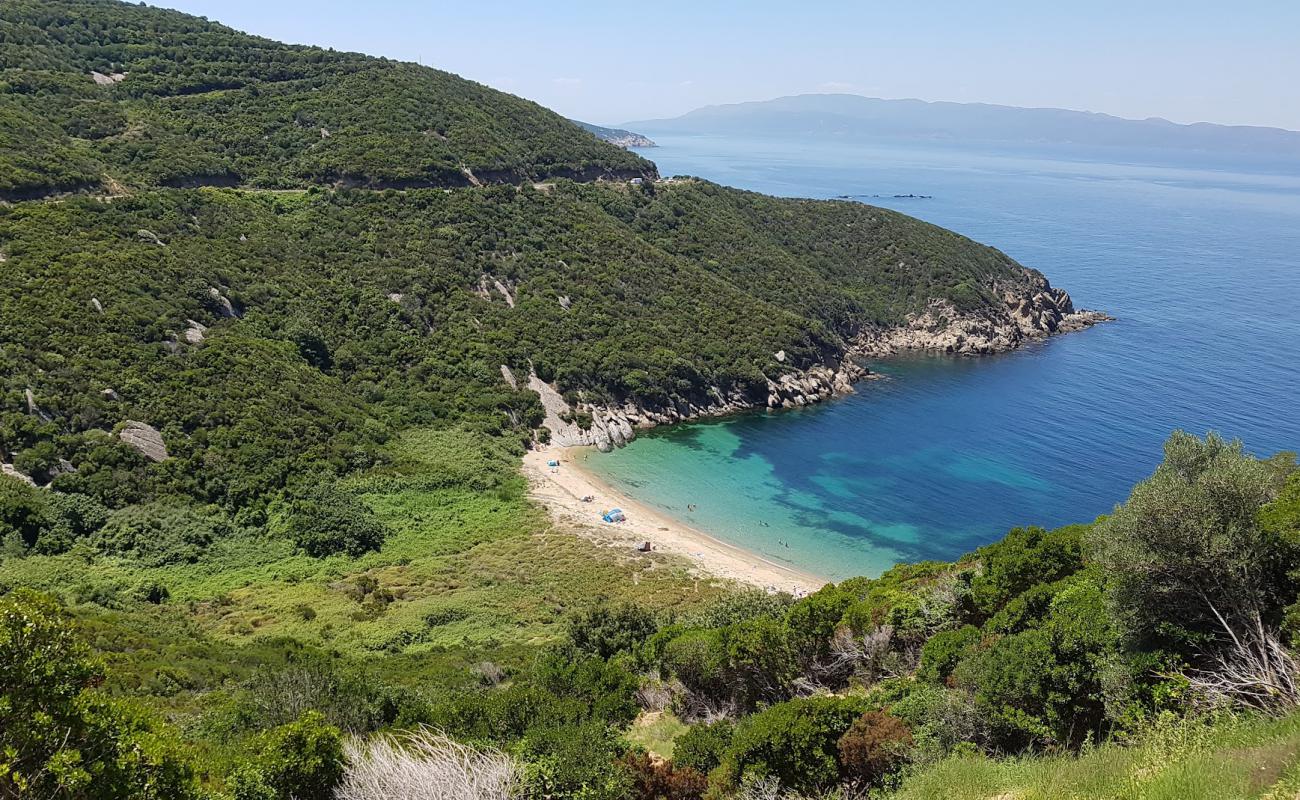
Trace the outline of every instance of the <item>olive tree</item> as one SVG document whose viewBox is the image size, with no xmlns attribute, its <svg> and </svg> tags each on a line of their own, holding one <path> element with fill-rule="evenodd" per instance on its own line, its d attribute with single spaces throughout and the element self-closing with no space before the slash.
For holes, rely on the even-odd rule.
<svg viewBox="0 0 1300 800">
<path fill-rule="evenodd" d="M 1133 643 L 1168 646 L 1211 666 L 1206 669 L 1220 676 L 1237 671 L 1245 658 L 1269 695 L 1295 691 L 1282 676 L 1290 673 L 1288 654 L 1277 645 L 1274 631 L 1284 605 L 1295 593 L 1287 574 L 1297 561 L 1296 544 L 1273 527 L 1260 524 L 1260 510 L 1277 497 L 1294 467 L 1293 457 L 1259 460 L 1243 452 L 1241 444 L 1211 434 L 1204 439 L 1176 431 L 1165 444 L 1163 461 L 1152 476 L 1135 487 L 1128 500 L 1094 528 L 1089 543 L 1092 556 L 1104 569 L 1110 598 Z"/>
</svg>

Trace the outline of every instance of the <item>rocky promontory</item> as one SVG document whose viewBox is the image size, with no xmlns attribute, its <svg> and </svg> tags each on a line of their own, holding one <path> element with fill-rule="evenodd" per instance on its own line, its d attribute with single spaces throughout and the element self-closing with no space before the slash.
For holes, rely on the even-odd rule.
<svg viewBox="0 0 1300 800">
<path fill-rule="evenodd" d="M 682 400 L 653 406 L 629 398 L 619 405 L 581 402 L 570 404 L 555 387 L 531 373 L 526 386 L 539 394 L 545 413 L 544 427 L 549 431 L 550 443 L 561 446 L 593 446 L 602 451 L 624 446 L 635 438 L 636 430 L 760 408 L 774 410 L 804 407 L 853 392 L 855 382 L 877 376 L 859 362 L 909 351 L 922 351 L 960 355 L 980 355 L 1008 351 L 1057 334 L 1081 330 L 1112 318 L 1098 311 L 1076 310 L 1067 291 L 1052 287 L 1043 275 L 1027 269 L 1021 281 L 990 287 L 1002 300 L 970 310 L 959 309 L 950 301 L 933 299 L 921 313 L 909 315 L 904 323 L 892 326 L 866 325 L 844 338 L 841 351 L 827 355 L 822 362 L 801 368 L 787 364 L 784 350 L 773 354 L 774 366 L 764 393 L 726 392 L 715 385 L 705 388 L 703 401 Z"/>
<path fill-rule="evenodd" d="M 1053 287 L 1038 273 L 1029 273 L 1024 284 L 994 287 L 1002 300 L 1002 308 L 995 304 L 972 311 L 960 311 L 950 301 L 932 300 L 923 313 L 910 315 L 904 324 L 885 328 L 874 326 L 864 328 L 853 339 L 848 351 L 852 356 L 877 358 L 908 350 L 968 355 L 991 354 L 1015 349 L 1029 342 L 1058 334 L 1080 330 L 1113 318 L 1101 312 L 1075 309 L 1071 297 L 1065 290 Z"/>
</svg>

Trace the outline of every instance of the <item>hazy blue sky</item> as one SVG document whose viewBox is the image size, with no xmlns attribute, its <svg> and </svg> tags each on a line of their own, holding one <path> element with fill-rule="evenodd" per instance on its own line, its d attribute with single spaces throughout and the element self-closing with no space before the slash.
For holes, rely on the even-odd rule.
<svg viewBox="0 0 1300 800">
<path fill-rule="evenodd" d="M 676 115 L 706 104 L 761 99 L 803 92 L 848 92 L 873 96 L 1065 107 L 1134 117 L 1161 116 L 1180 122 L 1205 121 L 1300 128 L 1300 0 L 1133 0 L 1047 1 L 912 0 L 821 2 L 790 0 L 652 0 L 648 2 L 531 2 L 496 0 L 421 2 L 394 0 L 169 0 L 161 3 L 277 39 L 367 52 L 436 66 L 537 101 L 567 115 L 604 123 Z"/>
</svg>

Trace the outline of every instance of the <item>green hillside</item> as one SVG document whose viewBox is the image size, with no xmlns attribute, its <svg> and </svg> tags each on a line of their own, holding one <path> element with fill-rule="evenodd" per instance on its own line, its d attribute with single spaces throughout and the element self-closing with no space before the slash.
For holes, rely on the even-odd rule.
<svg viewBox="0 0 1300 800">
<path fill-rule="evenodd" d="M 970 306 L 997 300 L 969 289 L 1023 270 L 997 251 L 901 215 L 854 204 L 780 201 L 689 180 L 656 188 L 563 184 L 548 191 L 502 187 L 451 191 L 254 193 L 232 190 L 168 190 L 106 201 L 84 198 L 0 208 L 0 448 L 19 470 L 64 491 L 89 492 L 114 507 L 174 492 L 236 512 L 260 504 L 303 470 L 343 474 L 375 462 L 385 439 L 408 426 L 462 424 L 524 442 L 541 420 L 536 394 L 508 386 L 501 365 L 523 380 L 531 369 L 563 390 L 613 402 L 629 398 L 656 407 L 708 402 L 712 389 L 764 401 L 768 378 L 833 357 L 856 324 L 896 321 L 938 296 Z M 154 465 L 106 435 L 131 419 L 160 429 L 172 459 Z"/>
<path fill-rule="evenodd" d="M 105 190 L 125 186 L 241 185 L 282 188 L 321 183 L 370 186 L 451 186 L 548 178 L 651 175 L 653 164 L 581 131 L 577 126 L 538 105 L 441 71 L 358 54 L 284 44 L 244 34 L 198 17 L 106 0 L 11 0 L 0 15 L 0 196 L 22 198 L 75 189 Z"/>
</svg>

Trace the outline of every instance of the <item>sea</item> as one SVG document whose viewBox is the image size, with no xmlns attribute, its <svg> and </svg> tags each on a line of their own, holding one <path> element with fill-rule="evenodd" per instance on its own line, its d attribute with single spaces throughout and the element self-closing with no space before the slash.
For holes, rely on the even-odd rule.
<svg viewBox="0 0 1300 800">
<path fill-rule="evenodd" d="M 1071 292 L 1077 306 L 1109 312 L 1116 321 L 1000 355 L 970 358 L 913 355 L 869 364 L 886 378 L 859 384 L 857 393 L 806 410 L 754 413 L 654 430 L 614 453 L 589 455 L 584 468 L 629 495 L 713 536 L 829 579 L 878 575 L 895 563 L 954 558 L 1022 526 L 1054 527 L 1091 521 L 1111 511 L 1160 462 L 1163 443 L 1174 429 L 1238 439 L 1257 456 L 1300 449 L 1300 165 L 1184 154 L 970 149 L 944 144 L 790 141 L 647 132 L 660 146 L 642 151 L 666 176 L 689 175 L 775 195 L 812 198 L 849 197 L 921 218 L 996 247 Z"/>
</svg>

